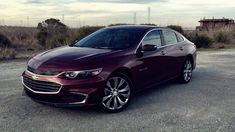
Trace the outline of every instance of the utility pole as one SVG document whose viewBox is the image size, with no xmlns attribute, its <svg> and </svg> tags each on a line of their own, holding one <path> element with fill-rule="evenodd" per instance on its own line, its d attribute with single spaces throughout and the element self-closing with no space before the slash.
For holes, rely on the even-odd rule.
<svg viewBox="0 0 235 132">
<path fill-rule="evenodd" d="M 29 27 L 29 16 L 27 16 L 27 27 Z"/>
<path fill-rule="evenodd" d="M 134 14 L 133 21 L 136 26 L 137 23 L 137 13 L 135 11 Z"/>
<path fill-rule="evenodd" d="M 80 16 L 78 21 L 79 23 L 79 29 L 81 26 L 81 21 Z"/>
<path fill-rule="evenodd" d="M 20 26 L 23 27 L 23 20 L 20 20 Z"/>
<path fill-rule="evenodd" d="M 151 19 L 150 17 L 152 16 L 150 16 L 151 14 L 151 9 L 152 8 L 148 7 L 148 24 L 152 23 L 151 22 L 150 18 Z"/>
<path fill-rule="evenodd" d="M 64 23 L 64 14 L 62 14 L 62 23 Z"/>
<path fill-rule="evenodd" d="M 77 21 L 77 28 L 80 28 L 81 26 L 80 14 L 79 16 L 78 14 Z"/>
</svg>

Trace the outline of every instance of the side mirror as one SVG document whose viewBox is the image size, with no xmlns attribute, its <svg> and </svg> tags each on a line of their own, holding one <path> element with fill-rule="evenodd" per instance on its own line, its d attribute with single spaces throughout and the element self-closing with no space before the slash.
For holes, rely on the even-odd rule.
<svg viewBox="0 0 235 132">
<path fill-rule="evenodd" d="M 75 45 L 78 41 L 79 43 L 79 40 L 75 40 L 74 43 Z"/>
<path fill-rule="evenodd" d="M 152 44 L 144 44 L 146 45 L 142 46 L 142 51 L 154 51 L 158 48 L 154 45 Z"/>
<path fill-rule="evenodd" d="M 70 47 L 73 47 L 78 41 L 79 43 L 79 40 L 75 40 L 74 42 L 69 44 Z"/>
</svg>

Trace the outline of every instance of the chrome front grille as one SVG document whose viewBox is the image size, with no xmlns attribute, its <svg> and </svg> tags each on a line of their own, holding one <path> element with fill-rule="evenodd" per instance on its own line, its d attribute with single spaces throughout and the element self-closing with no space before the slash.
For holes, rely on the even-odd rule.
<svg viewBox="0 0 235 132">
<path fill-rule="evenodd" d="M 25 86 L 34 91 L 39 92 L 59 92 L 59 91 L 61 87 L 61 85 L 56 83 L 43 81 L 35 80 L 32 79 L 28 77 L 24 76 L 23 77 L 23 82 Z"/>
</svg>

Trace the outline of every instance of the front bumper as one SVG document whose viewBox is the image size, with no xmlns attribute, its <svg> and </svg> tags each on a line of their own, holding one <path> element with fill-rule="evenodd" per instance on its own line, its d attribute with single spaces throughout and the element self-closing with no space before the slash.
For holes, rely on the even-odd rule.
<svg viewBox="0 0 235 132">
<path fill-rule="evenodd" d="M 24 88 L 23 93 L 23 95 L 27 95 L 29 97 L 34 101 L 40 103 L 54 106 L 59 107 L 74 107 L 81 106 L 96 105 L 94 104 L 88 104 L 86 103 L 88 98 L 88 95 L 84 96 L 78 96 L 74 97 L 74 101 L 76 102 L 69 102 L 65 100 L 63 100 L 63 97 L 59 96 L 56 97 L 54 94 L 54 96 L 44 95 L 45 96 L 41 95 L 40 95 L 33 93 L 26 88 Z M 71 96 L 75 96 L 73 95 L 68 95 L 66 96 L 70 96 L 71 99 Z"/>
<path fill-rule="evenodd" d="M 32 99 L 37 102 L 56 106 L 60 107 L 75 106 L 85 106 L 94 105 L 98 104 L 101 100 L 105 84 L 105 80 L 101 77 L 98 76 L 90 79 L 78 80 L 67 80 L 54 76 L 44 76 L 36 75 L 32 73 L 27 71 L 25 71 L 22 75 L 22 82 L 24 89 L 25 94 Z M 25 77 L 32 78 L 32 80 L 36 76 L 37 76 L 37 81 L 51 82 L 56 83 L 61 85 L 61 86 L 58 91 L 54 92 L 37 91 L 31 88 L 27 85 L 25 84 L 23 78 Z"/>
</svg>

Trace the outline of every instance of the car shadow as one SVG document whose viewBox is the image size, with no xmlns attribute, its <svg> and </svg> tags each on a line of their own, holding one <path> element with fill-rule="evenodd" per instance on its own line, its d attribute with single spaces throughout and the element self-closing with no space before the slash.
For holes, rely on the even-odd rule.
<svg viewBox="0 0 235 132">
<path fill-rule="evenodd" d="M 138 106 L 136 105 L 141 105 L 141 106 L 138 107 L 146 107 L 142 105 L 148 105 L 147 104 L 141 103 L 140 104 L 137 102 L 141 102 L 141 100 L 143 100 L 147 98 L 150 98 L 152 94 L 160 93 L 165 92 L 166 92 L 169 87 L 170 86 L 178 84 L 176 81 L 177 80 L 171 80 L 164 83 L 153 86 L 146 89 L 135 94 L 132 100 L 132 102 L 129 107 L 122 112 L 120 113 L 131 111 L 133 109 L 138 108 L 136 107 L 132 107 L 133 105 Z M 69 107 L 59 108 L 57 109 L 67 110 L 75 112 L 75 111 L 80 113 L 99 114 L 106 114 L 108 113 L 104 111 L 98 106 L 86 106 L 84 107 Z"/>
<path fill-rule="evenodd" d="M 135 94 L 129 107 L 128 107 L 122 112 L 120 113 L 126 112 L 130 112 L 130 111 L 138 109 L 142 107 L 146 107 L 149 105 L 157 103 L 161 103 L 162 100 L 164 100 L 161 95 L 166 94 L 169 92 L 173 92 L 171 91 L 175 89 L 174 88 L 179 90 L 187 90 L 188 88 L 184 86 L 190 85 L 190 83 L 199 83 L 202 78 L 200 78 L 200 76 L 201 72 L 197 70 L 194 74 L 192 79 L 191 82 L 187 84 L 183 84 L 178 82 L 176 79 L 170 80 L 166 82 L 152 86 L 148 88 L 138 92 Z M 87 106 L 85 107 L 72 107 L 58 108 L 60 109 L 67 110 L 75 112 L 94 114 L 102 114 L 106 113 L 106 114 L 108 113 L 100 109 L 100 107 L 96 106 Z M 152 102 L 148 101 L 151 100 Z M 153 99 L 154 97 L 154 101 Z"/>
</svg>

